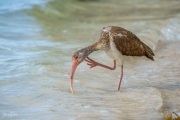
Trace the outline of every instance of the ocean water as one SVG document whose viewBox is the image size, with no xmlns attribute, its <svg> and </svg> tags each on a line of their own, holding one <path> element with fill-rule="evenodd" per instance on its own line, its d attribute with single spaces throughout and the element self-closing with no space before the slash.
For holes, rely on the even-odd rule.
<svg viewBox="0 0 180 120">
<path fill-rule="evenodd" d="M 180 59 L 180 2 L 177 0 L 167 1 L 169 0 L 154 0 L 148 1 L 144 0 L 124 1 L 118 0 L 81 1 L 69 0 L 71 1 L 61 0 L 33 0 L 29 1 L 19 0 L 7 1 L 0 1 L 0 82 L 0 119 L 5 120 L 29 120 L 34 119 L 41 120 L 89 120 L 93 119 L 102 120 L 139 120 L 143 119 L 150 120 L 163 120 L 163 114 L 174 112 L 180 115 Z M 69 86 L 72 61 L 72 53 L 78 49 L 89 45 L 97 41 L 100 35 L 101 29 L 105 26 L 112 26 L 110 25 L 120 26 L 129 30 L 136 34 L 140 39 L 154 50 L 155 56 L 155 62 L 142 57 L 127 61 L 124 66 L 124 74 L 120 92 L 116 91 L 119 80 L 120 67 L 113 71 L 111 71 L 98 67 L 91 69 L 84 62 L 77 68 L 74 80 L 74 84 L 75 94 L 72 94 Z M 90 57 L 99 62 L 109 65 L 113 65 L 113 60 L 107 57 L 103 50 L 90 54 Z"/>
</svg>

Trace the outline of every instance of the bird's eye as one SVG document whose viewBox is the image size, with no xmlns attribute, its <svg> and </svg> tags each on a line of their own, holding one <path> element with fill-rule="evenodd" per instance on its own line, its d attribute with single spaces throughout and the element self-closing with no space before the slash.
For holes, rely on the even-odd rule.
<svg viewBox="0 0 180 120">
<path fill-rule="evenodd" d="M 76 60 L 78 57 L 79 56 L 75 56 Z"/>
</svg>

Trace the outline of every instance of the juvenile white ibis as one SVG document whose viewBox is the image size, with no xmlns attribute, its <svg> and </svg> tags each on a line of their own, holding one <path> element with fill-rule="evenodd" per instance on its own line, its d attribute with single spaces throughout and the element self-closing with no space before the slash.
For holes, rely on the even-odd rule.
<svg viewBox="0 0 180 120">
<path fill-rule="evenodd" d="M 107 26 L 109 27 L 104 27 L 101 32 L 101 35 L 98 41 L 95 43 L 87 47 L 81 49 L 75 52 L 72 57 L 73 65 L 72 64 L 71 77 L 70 84 L 71 92 L 74 93 L 73 84 L 73 77 L 76 69 L 79 64 L 85 60 L 90 67 L 91 68 L 98 66 L 100 66 L 106 68 L 110 70 L 115 70 L 116 68 L 116 60 L 121 66 L 121 71 L 120 78 L 118 86 L 118 92 L 120 89 L 120 87 L 123 76 L 123 65 L 126 58 L 126 56 L 145 56 L 150 59 L 154 61 L 153 56 L 155 55 L 154 54 L 151 48 L 150 48 L 141 41 L 140 40 L 138 37 L 131 32 L 123 28 L 115 26 Z M 102 50 L 105 51 L 108 56 L 114 60 L 114 66 L 112 67 L 107 66 L 97 62 L 88 57 L 91 53 L 98 50 Z"/>
</svg>

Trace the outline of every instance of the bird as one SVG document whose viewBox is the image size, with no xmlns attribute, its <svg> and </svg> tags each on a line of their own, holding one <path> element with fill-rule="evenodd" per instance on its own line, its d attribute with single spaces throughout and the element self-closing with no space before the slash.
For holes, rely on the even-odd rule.
<svg viewBox="0 0 180 120">
<path fill-rule="evenodd" d="M 73 82 L 74 74 L 78 65 L 84 61 L 86 61 L 88 66 L 89 64 L 90 68 L 93 68 L 98 66 L 111 70 L 115 70 L 116 68 L 116 63 L 118 63 L 120 65 L 121 69 L 119 82 L 118 87 L 118 91 L 120 91 L 121 82 L 123 77 L 123 69 L 124 61 L 125 61 L 127 57 L 125 56 L 131 57 L 135 57 L 133 56 L 139 57 L 144 56 L 153 61 L 154 61 L 153 55 L 154 56 L 155 56 L 152 49 L 149 47 L 144 43 L 134 34 L 132 32 L 125 29 L 121 27 L 115 26 L 108 26 L 102 28 L 99 40 L 93 44 L 76 51 L 76 52 L 73 53 L 72 58 L 72 62 L 73 62 L 71 71 L 70 76 L 70 88 L 72 93 L 74 93 Z M 105 65 L 98 62 L 97 62 L 89 57 L 88 57 L 92 52 L 100 50 L 105 51 L 106 54 L 112 59 L 114 64 L 112 67 L 110 66 Z"/>
</svg>

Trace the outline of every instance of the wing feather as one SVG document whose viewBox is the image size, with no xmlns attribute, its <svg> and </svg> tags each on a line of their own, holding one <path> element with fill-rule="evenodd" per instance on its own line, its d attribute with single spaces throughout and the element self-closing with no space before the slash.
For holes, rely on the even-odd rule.
<svg viewBox="0 0 180 120">
<path fill-rule="evenodd" d="M 141 56 L 145 55 L 145 49 L 143 44 L 142 43 L 139 39 L 139 38 L 134 35 L 134 34 L 127 32 L 127 34 L 120 33 L 123 35 L 120 36 L 116 34 L 112 35 L 113 41 L 115 42 L 116 48 L 123 54 L 121 55 L 132 56 Z"/>
<path fill-rule="evenodd" d="M 123 54 L 121 55 L 132 56 L 145 56 L 150 59 L 153 60 L 154 60 L 153 55 L 154 57 L 154 54 L 151 48 L 150 49 L 147 45 L 140 41 L 140 39 L 135 35 L 131 32 L 123 28 L 115 26 L 110 26 L 112 27 L 107 27 L 103 28 L 102 33 L 106 33 L 105 35 L 103 34 L 103 36 L 107 35 L 108 36 L 105 36 L 110 38 L 107 40 L 111 40 L 115 43 L 117 50 Z M 108 46 L 104 47 L 107 48 L 107 47 Z"/>
</svg>

